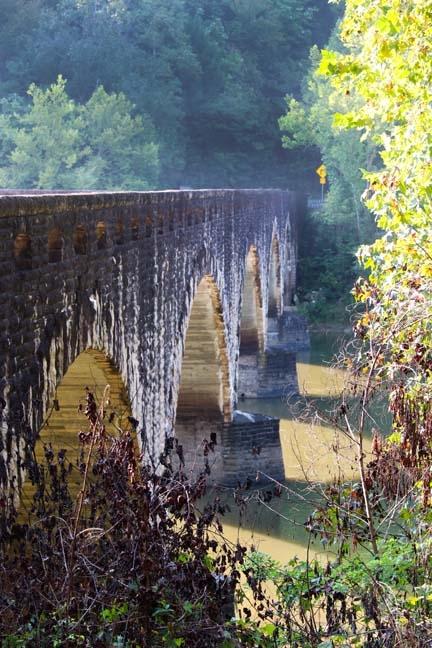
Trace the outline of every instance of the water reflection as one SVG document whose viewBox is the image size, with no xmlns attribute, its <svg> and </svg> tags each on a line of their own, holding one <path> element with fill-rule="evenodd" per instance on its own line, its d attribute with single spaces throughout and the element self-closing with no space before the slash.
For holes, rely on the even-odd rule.
<svg viewBox="0 0 432 648">
<path fill-rule="evenodd" d="M 345 375 L 344 371 L 336 366 L 338 357 L 346 339 L 343 335 L 332 333 L 311 335 L 311 350 L 303 351 L 297 354 L 297 372 L 299 388 L 301 394 L 308 397 L 334 397 L 341 393 L 344 383 Z"/>
<path fill-rule="evenodd" d="M 281 562 L 286 562 L 295 555 L 305 558 L 307 554 L 319 557 L 325 554 L 319 541 L 310 537 L 303 524 L 313 509 L 322 501 L 320 494 L 326 483 L 339 479 L 355 479 L 357 474 L 356 459 L 356 447 L 352 440 L 336 432 L 330 422 L 334 415 L 333 411 L 344 386 L 345 375 L 343 370 L 334 366 L 334 359 L 343 341 L 340 335 L 313 335 L 311 350 L 298 355 L 297 367 L 300 395 L 285 399 L 248 399 L 242 403 L 242 409 L 280 417 L 280 432 L 286 480 L 279 497 L 274 497 L 268 502 L 257 502 L 257 493 L 244 493 L 248 504 L 245 511 L 239 513 L 233 505 L 224 528 L 231 540 L 239 538 L 246 544 L 268 553 Z"/>
</svg>

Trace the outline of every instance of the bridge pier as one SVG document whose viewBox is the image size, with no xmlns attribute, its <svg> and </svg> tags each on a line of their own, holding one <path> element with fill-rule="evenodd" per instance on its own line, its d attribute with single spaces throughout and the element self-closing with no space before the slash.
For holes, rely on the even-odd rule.
<svg viewBox="0 0 432 648">
<path fill-rule="evenodd" d="M 263 354 L 257 355 L 242 356 L 239 360 L 239 399 L 250 398 L 276 398 L 298 393 L 298 386 L 296 370 L 296 353 L 275 347 L 266 349 Z"/>
<path fill-rule="evenodd" d="M 224 467 L 223 446 L 221 442 L 224 424 L 222 418 L 216 419 L 203 414 L 196 413 L 192 416 L 177 418 L 175 429 L 176 442 L 173 449 L 178 455 L 177 464 L 182 466 L 186 474 L 196 477 L 201 472 L 206 472 L 210 482 L 222 483 L 224 476 Z M 179 453 L 177 442 L 181 447 Z"/>
<path fill-rule="evenodd" d="M 282 482 L 285 478 L 284 467 L 279 434 L 279 419 L 269 416 L 258 414 L 253 414 L 236 410 L 232 422 L 224 426 L 222 435 L 224 476 L 223 483 L 231 486 L 244 483 L 249 480 L 256 485 L 261 485 L 270 478 Z"/>
<path fill-rule="evenodd" d="M 180 457 L 174 457 L 179 448 L 174 440 L 172 451 L 172 463 L 174 468 L 182 466 L 186 474 L 195 478 L 202 472 L 206 473 L 208 482 L 225 486 L 235 486 L 249 481 L 260 486 L 269 479 L 284 480 L 285 475 L 279 435 L 279 419 L 269 416 L 235 410 L 232 422 L 227 423 L 197 416 L 182 419 L 176 423 L 176 438 L 180 444 Z"/>
<path fill-rule="evenodd" d="M 264 350 L 242 353 L 239 358 L 239 368 L 238 391 L 239 398 L 269 398 L 282 397 L 298 393 L 298 386 L 296 366 L 296 355 L 299 350 L 309 348 L 310 343 L 308 330 L 304 318 L 297 313 L 294 308 L 290 307 L 284 310 L 281 316 L 267 317 L 267 343 Z"/>
</svg>

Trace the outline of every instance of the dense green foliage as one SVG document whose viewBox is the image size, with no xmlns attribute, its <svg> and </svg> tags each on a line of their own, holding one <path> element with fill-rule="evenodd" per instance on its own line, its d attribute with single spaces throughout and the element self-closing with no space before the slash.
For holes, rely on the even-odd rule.
<svg viewBox="0 0 432 648">
<path fill-rule="evenodd" d="M 373 240 L 377 234 L 373 217 L 362 201 L 362 194 L 368 185 L 362 174 L 362 168 L 372 169 L 379 158 L 375 142 L 362 141 L 357 132 L 334 127 L 332 123 L 334 111 L 343 109 L 352 99 L 335 91 L 324 77 L 318 73 L 320 54 L 316 47 L 311 50 L 309 72 L 302 83 L 302 98 L 298 99 L 291 95 L 286 96 L 287 112 L 279 120 L 282 136 L 283 146 L 296 154 L 299 163 L 303 165 L 305 178 L 310 178 L 305 188 L 310 196 L 316 199 L 324 198 L 321 208 L 311 210 L 301 232 L 299 252 L 298 295 L 302 302 L 306 298 L 305 308 L 310 319 L 322 320 L 331 302 L 344 301 L 358 273 L 355 254 L 359 245 Z M 329 46 L 343 50 L 339 24 L 334 27 Z M 326 165 L 326 184 L 321 186 L 319 177 L 315 170 L 322 164 Z M 306 170 L 312 166 L 314 171 L 314 177 L 309 177 Z"/>
<path fill-rule="evenodd" d="M 315 47 L 311 52 L 311 68 L 304 82 L 301 102 L 291 96 L 287 96 L 287 113 L 279 119 L 279 124 L 283 134 L 283 145 L 288 149 L 296 151 L 300 158 L 313 155 L 317 166 L 323 161 L 327 175 L 327 181 L 324 191 L 325 200 L 321 214 L 322 219 L 350 231 L 352 244 L 357 246 L 374 235 L 373 219 L 361 200 L 361 196 L 367 185 L 362 174 L 362 168 L 371 169 L 377 157 L 376 145 L 360 140 L 358 133 L 332 127 L 333 115 L 335 111 L 342 110 L 351 99 L 336 92 L 322 75 L 317 74 L 321 56 Z M 329 45 L 342 49 L 339 32 L 339 25 L 336 25 Z M 318 176 L 315 175 L 313 196 L 319 197 L 321 189 Z"/>
<path fill-rule="evenodd" d="M 306 69 L 309 49 L 313 43 L 324 44 L 334 20 L 333 12 L 325 0 L 205 0 L 28 0 L 20 4 L 13 0 L 0 0 L 0 97 L 9 100 L 2 106 L 5 111 L 16 98 L 25 98 L 27 90 L 33 83 L 42 91 L 56 82 L 59 75 L 66 79 L 68 96 L 79 105 L 85 105 L 101 85 L 109 95 L 123 96 L 134 105 L 134 117 L 139 116 L 146 126 L 148 141 L 159 147 L 160 173 L 157 183 L 153 176 L 145 178 L 143 186 L 174 187 L 184 185 L 196 187 L 229 186 L 294 186 L 296 169 L 295 158 L 281 149 L 277 120 L 283 110 L 285 93 L 298 93 Z M 120 185 L 130 186 L 129 178 L 122 176 Z M 2 182 L 18 181 L 13 173 Z M 30 178 L 20 178 L 20 182 L 31 182 Z"/>
<path fill-rule="evenodd" d="M 432 582 L 430 554 L 432 430 L 431 401 L 431 306 L 432 302 L 430 226 L 432 189 L 431 136 L 432 113 L 431 104 L 432 2 L 422 0 L 387 3 L 383 0 L 347 0 L 341 35 L 344 51 L 324 51 L 319 71 L 331 77 L 339 103 L 335 126 L 353 129 L 364 145 L 376 145 L 380 158 L 379 170 L 369 167 L 363 172 L 367 187 L 364 197 L 384 235 L 371 245 L 360 247 L 359 260 L 369 276 L 357 282 L 353 292 L 363 311 L 355 326 L 354 350 L 344 361 L 351 379 L 341 402 L 331 417 L 332 423 L 356 448 L 359 484 L 333 484 L 327 491 L 327 504 L 310 519 L 310 529 L 339 546 L 339 565 L 330 567 L 331 581 L 325 584 L 335 594 L 349 597 L 330 637 L 309 645 L 403 646 L 424 647 L 430 645 L 432 622 Z M 376 417 L 373 408 L 379 398 L 386 401 L 392 417 L 392 426 Z M 364 616 L 359 628 L 348 619 L 349 602 L 361 602 Z M 366 433 L 368 420 L 373 424 L 372 460 L 366 461 Z M 327 573 L 318 569 L 319 580 Z"/>
<path fill-rule="evenodd" d="M 321 210 L 311 210 L 302 218 L 298 249 L 298 261 L 296 297 L 300 308 L 307 318 L 310 325 L 321 327 L 331 325 L 341 328 L 349 325 L 349 307 L 352 303 L 350 291 L 359 271 L 359 266 L 355 257 L 357 246 L 354 241 L 353 230 L 348 221 L 336 222 L 332 219 L 326 219 Z"/>
<path fill-rule="evenodd" d="M 358 258 L 369 272 L 368 280 L 359 281 L 354 292 L 357 299 L 364 305 L 365 313 L 357 327 L 358 336 L 365 341 L 364 352 L 360 356 L 364 374 L 375 380 L 388 382 L 390 406 L 394 414 L 394 429 L 405 447 L 408 462 L 430 464 L 430 413 L 431 375 L 430 371 L 432 270 L 431 261 L 430 226 L 432 186 L 432 173 L 430 158 L 432 147 L 431 70 L 430 66 L 432 5 L 430 0 L 396 3 L 390 8 L 377 0 L 361 3 L 357 1 L 348 2 L 342 35 L 349 51 L 344 55 L 325 51 L 321 67 L 322 71 L 333 76 L 336 89 L 345 95 L 354 96 L 353 103 L 344 113 L 336 115 L 337 124 L 362 130 L 364 139 L 371 139 L 379 145 L 383 168 L 378 172 L 366 172 L 368 183 L 367 202 L 385 233 L 372 245 L 361 248 Z M 357 11 L 359 4 L 363 9 L 360 24 Z M 425 477 L 424 488 L 429 491 L 429 478 Z M 357 37 L 359 28 L 365 34 L 362 40 Z"/>
<path fill-rule="evenodd" d="M 85 105 L 78 105 L 67 96 L 64 79 L 60 78 L 45 91 L 32 84 L 28 92 L 32 99 L 32 104 L 28 110 L 18 105 L 15 99 L 11 105 L 3 102 L 4 114 L 0 116 L 0 127 L 3 138 L 2 144 L 4 160 L 8 160 L 8 164 L 0 167 L 0 187 L 29 187 L 49 189 L 150 189 L 156 182 L 158 167 L 157 145 L 148 141 L 148 132 L 140 116 L 132 116 L 133 107 L 123 94 L 107 94 L 101 85 L 97 88 Z"/>
</svg>

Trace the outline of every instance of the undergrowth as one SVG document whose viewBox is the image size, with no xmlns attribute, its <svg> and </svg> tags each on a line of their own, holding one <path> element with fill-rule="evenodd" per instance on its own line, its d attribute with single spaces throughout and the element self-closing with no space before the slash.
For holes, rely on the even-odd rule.
<svg viewBox="0 0 432 648">
<path fill-rule="evenodd" d="M 311 535 L 337 550 L 334 562 L 323 564 L 314 559 L 300 560 L 294 557 L 285 566 L 265 555 L 225 539 L 222 523 L 227 506 L 221 493 L 208 497 L 205 468 L 194 480 L 186 476 L 176 443 L 168 439 L 159 467 L 146 462 L 137 450 L 131 430 L 109 436 L 92 393 L 88 392 L 85 412 L 89 429 L 78 434 L 82 449 L 79 465 L 81 483 L 78 492 L 71 482 L 71 467 L 65 451 L 45 447 L 45 464 L 33 464 L 28 474 L 36 488 L 28 521 L 2 499 L 0 547 L 0 635 L 2 648 L 89 647 L 94 648 L 183 647 L 188 648 L 277 648 L 430 648 L 432 627 L 431 514 L 416 494 L 416 474 L 403 476 L 401 460 L 391 446 L 375 439 L 375 459 L 363 468 L 363 483 L 330 484 L 322 490 L 323 502 L 304 524 Z M 282 495 L 285 487 L 276 483 L 262 491 L 250 492 L 250 484 L 239 485 L 230 499 L 243 507 L 253 498 L 269 506 L 273 497 Z"/>
<path fill-rule="evenodd" d="M 145 463 L 137 451 L 131 433 L 120 431 L 116 438 L 109 436 L 93 396 L 89 391 L 85 411 L 89 425 L 88 432 L 79 432 L 83 451 L 80 466 L 82 483 L 77 497 L 72 496 L 69 481 L 71 471 L 66 452 L 45 448 L 45 465 L 34 465 L 31 474 L 35 487 L 30 523 L 22 523 L 13 507 L 4 510 L 1 543 L 0 634 L 3 648 L 19 646 L 89 646 L 93 647 L 172 646 L 204 647 L 248 645 L 247 632 L 231 620 L 234 616 L 234 597 L 246 548 L 228 543 L 221 535 L 224 509 L 219 499 L 203 504 L 206 485 L 204 473 L 191 482 L 182 471 L 166 467 L 161 471 Z M 175 451 L 168 446 L 165 455 Z"/>
</svg>

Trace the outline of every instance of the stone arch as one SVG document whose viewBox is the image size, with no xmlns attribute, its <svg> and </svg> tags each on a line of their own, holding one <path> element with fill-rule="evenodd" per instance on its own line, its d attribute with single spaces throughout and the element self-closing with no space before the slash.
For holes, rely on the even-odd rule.
<svg viewBox="0 0 432 648">
<path fill-rule="evenodd" d="M 246 260 L 246 264 L 243 288 L 242 307 L 240 323 L 240 354 L 247 354 L 256 353 L 263 349 L 263 325 L 261 285 L 259 267 L 259 259 L 256 247 L 254 245 L 250 247 Z"/>
<path fill-rule="evenodd" d="M 231 411 L 228 363 L 222 307 L 219 292 L 213 277 L 205 274 L 197 288 L 192 305 L 186 333 L 185 345 L 177 403 L 176 419 L 193 417 L 205 413 L 206 417 L 229 421 L 231 420 Z"/>
<path fill-rule="evenodd" d="M 44 446 L 51 447 L 56 458 L 60 451 L 66 450 L 65 460 L 70 471 L 69 483 L 73 492 L 79 485 L 82 478 L 79 471 L 81 445 L 78 438 L 79 431 L 88 431 L 88 423 L 84 413 L 87 393 L 87 389 L 94 394 L 97 404 L 105 412 L 104 423 L 107 433 L 114 435 L 118 433 L 118 428 L 125 430 L 129 426 L 130 406 L 125 386 L 119 372 L 108 357 L 100 350 L 89 348 L 79 354 L 69 366 L 50 397 L 45 418 L 38 432 L 38 438 L 35 445 L 36 462 L 44 464 Z M 26 510 L 31 500 L 33 492 L 29 478 L 24 478 L 20 508 Z M 36 467 L 27 461 L 27 473 Z"/>
<path fill-rule="evenodd" d="M 88 240 L 86 227 L 82 224 L 78 224 L 75 228 L 73 235 L 73 244 L 74 250 L 77 255 L 83 255 L 87 254 L 87 248 Z"/>
<path fill-rule="evenodd" d="M 232 411 L 228 358 L 222 305 L 218 288 L 211 275 L 204 275 L 197 288 L 194 296 L 187 326 L 177 402 L 175 429 L 176 447 L 181 462 L 188 472 L 195 475 L 204 470 L 216 481 L 221 481 L 223 477 L 223 448 L 222 441 L 224 425 L 232 420 Z"/>
<path fill-rule="evenodd" d="M 96 224 L 95 228 L 96 240 L 97 249 L 105 249 L 107 246 L 107 227 L 105 221 L 100 220 Z"/>
<path fill-rule="evenodd" d="M 271 318 L 277 317 L 281 312 L 281 271 L 280 256 L 279 241 L 277 235 L 273 236 L 270 254 L 268 277 L 268 309 L 267 316 Z"/>
<path fill-rule="evenodd" d="M 112 344 L 114 321 L 110 307 L 103 305 L 99 279 L 93 277 L 92 285 L 84 284 L 78 276 L 76 284 L 76 291 L 63 292 L 56 309 L 45 318 L 35 354 L 34 374 L 31 378 L 34 404 L 30 406 L 32 426 L 36 432 L 49 411 L 49 405 L 61 380 L 79 355 L 89 348 L 100 349 L 117 360 L 116 346 Z"/>
<path fill-rule="evenodd" d="M 292 306 L 294 299 L 294 295 L 296 283 L 296 249 L 295 242 L 292 235 L 290 218 L 289 213 L 285 233 L 285 261 L 283 274 L 284 286 L 284 306 Z"/>
<path fill-rule="evenodd" d="M 16 266 L 19 270 L 31 269 L 32 262 L 31 245 L 31 239 L 28 233 L 22 232 L 15 237 L 13 250 Z"/>
<path fill-rule="evenodd" d="M 54 263 L 62 261 L 63 257 L 63 249 L 64 241 L 62 233 L 60 229 L 57 227 L 51 230 L 48 235 L 48 259 L 49 263 Z"/>
</svg>

